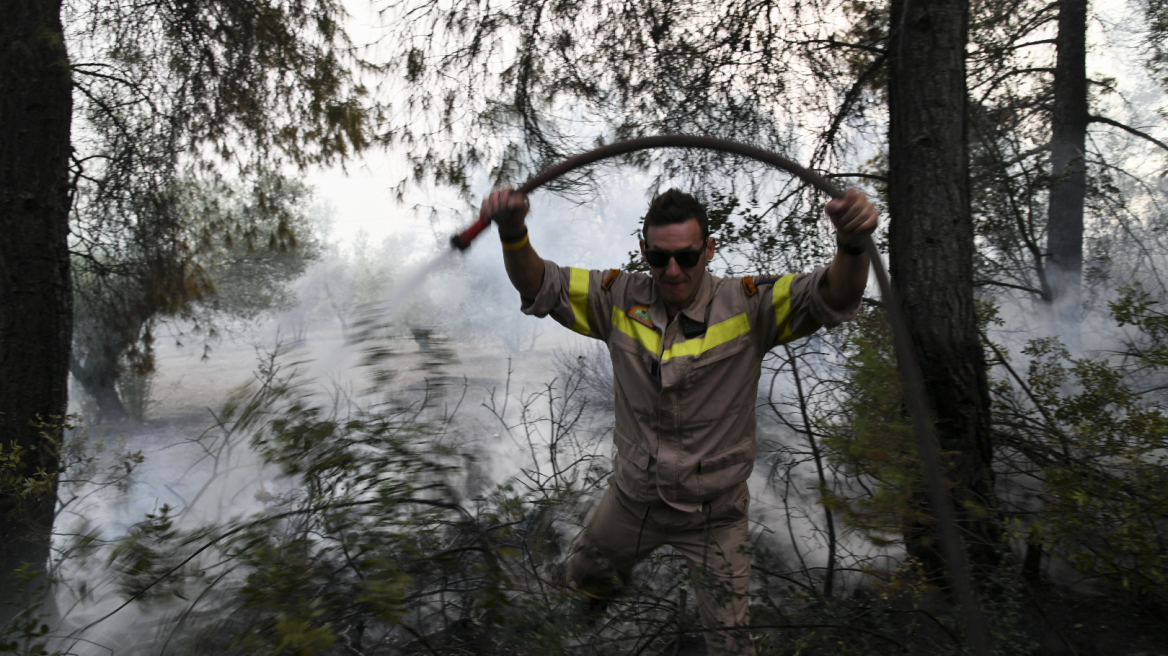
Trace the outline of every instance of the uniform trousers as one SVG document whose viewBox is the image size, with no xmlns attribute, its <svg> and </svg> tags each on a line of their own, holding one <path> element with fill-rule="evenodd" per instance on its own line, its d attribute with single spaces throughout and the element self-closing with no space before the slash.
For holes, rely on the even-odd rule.
<svg viewBox="0 0 1168 656">
<path fill-rule="evenodd" d="M 750 581 L 750 566 L 748 517 L 749 491 L 745 482 L 707 503 L 697 512 L 680 511 L 660 500 L 646 504 L 632 499 L 611 483 L 587 526 L 578 538 L 567 568 L 568 577 L 580 590 L 605 600 L 617 594 L 628 581 L 635 563 L 663 545 L 670 545 L 686 557 L 690 565 L 701 621 L 705 628 L 709 654 L 755 654 L 752 640 L 745 628 L 749 623 L 748 597 Z"/>
</svg>

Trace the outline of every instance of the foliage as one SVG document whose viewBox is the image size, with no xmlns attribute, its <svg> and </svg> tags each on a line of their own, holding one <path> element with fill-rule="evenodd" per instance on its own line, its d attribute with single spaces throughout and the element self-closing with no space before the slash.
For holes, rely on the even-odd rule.
<svg viewBox="0 0 1168 656">
<path fill-rule="evenodd" d="M 427 0 L 391 2 L 387 11 L 398 18 L 391 32 L 400 45 L 391 62 L 405 76 L 416 113 L 395 124 L 394 137 L 409 146 L 414 176 L 469 189 L 468 171 L 487 167 L 493 179 L 512 182 L 595 144 L 646 134 L 696 133 L 743 140 L 848 177 L 854 173 L 878 187 L 887 183 L 887 166 L 869 167 L 885 154 L 888 2 L 816 2 L 775 5 L 639 2 L 619 9 L 576 2 L 441 6 Z M 1056 3 L 985 0 L 970 5 L 968 74 L 973 214 L 977 222 L 978 285 L 1023 291 L 1049 301 L 1053 293 L 1047 278 L 1047 207 L 1051 178 L 1049 156 Z M 1088 146 L 1087 230 L 1084 245 L 1090 275 L 1103 276 L 1131 245 L 1130 232 L 1145 234 L 1143 206 L 1160 203 L 1141 155 L 1150 141 L 1102 134 L 1117 126 L 1155 123 L 1141 103 L 1120 96 L 1114 80 L 1096 78 L 1091 83 L 1092 113 L 1107 115 L 1110 127 L 1094 128 Z M 763 215 L 777 220 L 751 237 L 758 244 L 786 228 L 818 219 L 818 201 L 798 184 L 772 183 L 774 176 L 748 162 L 724 161 L 711 153 L 681 152 L 637 154 L 625 162 L 658 172 L 658 184 L 684 184 L 704 194 L 725 184 L 731 196 L 759 196 Z M 1160 43 L 1160 3 L 1148 2 L 1149 46 L 1153 61 Z M 561 184 L 557 191 L 579 193 L 601 178 L 588 172 Z M 805 244 L 817 235 L 806 227 L 798 235 Z M 1129 235 L 1116 234 L 1116 215 Z"/>
<path fill-rule="evenodd" d="M 23 514 L 31 499 L 42 498 L 55 492 L 57 487 L 57 473 L 47 468 L 44 463 L 56 461 L 59 449 L 59 439 L 55 437 L 71 427 L 68 420 L 44 423 L 38 427 L 39 443 L 31 446 L 20 445 L 15 440 L 0 444 L 0 495 L 3 499 L 6 512 L 19 516 Z"/>
<path fill-rule="evenodd" d="M 500 484 L 471 480 L 467 446 L 453 440 L 459 425 L 424 398 L 413 404 L 376 392 L 365 410 L 355 397 L 319 397 L 273 359 L 265 364 L 260 383 L 228 406 L 222 416 L 224 432 L 213 439 L 249 437 L 284 478 L 259 496 L 265 507 L 258 513 L 209 526 L 178 528 L 176 509 L 162 508 L 135 526 L 114 550 L 112 563 L 127 597 L 146 611 L 170 610 L 169 649 L 202 653 L 443 653 L 463 651 L 523 654 L 674 653 L 680 643 L 702 634 L 685 590 L 701 583 L 674 555 L 661 552 L 638 567 L 635 586 L 603 616 L 584 624 L 571 590 L 557 582 L 568 543 L 585 515 L 584 501 L 604 477 L 604 459 L 595 456 L 579 397 L 591 369 L 587 363 L 564 357 L 559 380 L 508 408 L 508 398 L 491 397 L 486 406 L 526 455 L 518 473 Z M 756 631 L 775 649 L 842 649 L 847 653 L 881 653 L 907 643 L 932 653 L 959 653 L 950 637 L 916 607 L 921 589 L 907 572 L 851 599 L 825 599 L 806 586 L 788 590 L 774 581 L 797 581 L 804 575 L 770 554 L 756 558 L 763 582 L 755 614 Z M 1002 605 L 999 628 L 1013 627 L 1018 614 Z M 692 637 L 676 643 L 678 631 Z"/>
<path fill-rule="evenodd" d="M 878 124 L 882 111 L 867 86 L 883 67 L 881 31 L 856 33 L 857 43 L 839 37 L 839 1 L 779 4 L 648 1 L 621 5 L 530 1 L 484 5 L 462 2 L 446 5 L 425 0 L 387 2 L 386 13 L 392 17 L 390 65 L 405 76 L 411 111 L 392 121 L 391 135 L 412 160 L 411 180 L 452 185 L 469 194 L 473 172 L 483 170 L 495 181 L 513 183 L 566 157 L 611 141 L 654 134 L 702 134 L 746 142 L 849 177 L 855 152 L 865 153 L 881 139 L 854 133 Z M 653 187 L 680 186 L 719 206 L 718 195 L 741 200 L 761 221 L 743 226 L 755 247 L 772 235 L 798 228 L 792 240 L 805 246 L 821 238 L 823 197 L 797 180 L 752 161 L 696 149 L 640 152 L 618 162 L 654 173 Z M 610 171 L 579 170 L 552 183 L 548 190 L 578 198 L 593 196 Z M 837 57 L 857 61 L 875 53 L 875 61 L 863 62 L 859 82 L 838 67 Z M 768 257 L 779 251 L 749 248 L 761 267 L 748 273 L 777 273 Z M 726 231 L 719 242 L 728 247 L 741 235 Z M 638 268 L 639 256 L 632 254 L 628 265 Z M 734 258 L 726 263 L 739 267 L 749 264 Z"/>
<path fill-rule="evenodd" d="M 823 490 L 823 501 L 826 506 L 839 513 L 846 524 L 859 531 L 875 544 L 884 545 L 897 541 L 911 523 L 930 523 L 926 510 L 919 506 L 920 467 L 910 419 L 904 415 L 901 386 L 893 351 L 890 329 L 882 311 L 866 308 L 848 329 L 849 356 L 845 363 L 844 399 L 839 420 L 829 426 L 823 442 L 829 458 L 840 467 L 840 474 L 847 480 L 864 481 L 858 490 Z"/>
<path fill-rule="evenodd" d="M 1021 504 L 1018 531 L 1023 530 L 1085 573 L 1111 580 L 1142 595 L 1160 590 L 1168 576 L 1168 557 L 1163 550 L 1168 522 L 1168 418 L 1161 389 L 1165 374 L 1162 340 L 1167 322 L 1158 302 L 1140 287 L 1127 287 L 1110 306 L 1117 323 L 1135 328 L 1123 353 L 1073 357 L 1056 339 L 1032 339 L 1023 353 L 1030 361 L 1024 378 L 1018 375 L 1014 386 L 999 388 L 999 429 L 1004 443 L 1031 466 L 1023 471 L 1039 480 L 1036 503 Z"/>
<path fill-rule="evenodd" d="M 972 202 L 979 244 L 976 255 L 979 284 L 1002 296 L 1013 290 L 1050 304 L 1058 294 L 1051 280 L 1052 234 L 1062 226 L 1050 216 L 1051 189 L 1067 181 L 1052 171 L 1051 156 L 1058 21 L 1061 3 L 985 1 L 972 4 L 970 31 L 971 53 L 968 66 L 970 99 Z M 1084 206 L 1078 211 L 1083 233 L 1078 237 L 1087 276 L 1082 299 L 1089 304 L 1108 298 L 1107 278 L 1129 281 L 1136 268 L 1156 267 L 1141 244 L 1158 242 L 1156 225 L 1162 224 L 1161 199 L 1152 173 L 1162 167 L 1163 145 L 1155 143 L 1155 130 L 1142 131 L 1138 126 L 1154 124 L 1153 113 L 1161 98 L 1143 95 L 1137 84 L 1128 95 L 1121 81 L 1092 72 L 1084 83 L 1088 89 L 1084 161 L 1086 170 Z M 1090 2 L 1091 20 L 1115 20 L 1107 14 L 1127 11 L 1143 4 L 1150 22 L 1138 35 L 1152 45 L 1157 39 L 1154 2 L 1111 6 Z M 1149 48 L 1147 62 L 1155 67 L 1155 48 Z M 1118 45 L 1118 35 L 1110 35 L 1107 46 Z"/>
<path fill-rule="evenodd" d="M 1042 546 L 1088 575 L 1109 579 L 1144 595 L 1160 588 L 1165 578 L 1164 527 L 1168 525 L 1166 500 L 1168 428 L 1162 392 L 1166 362 L 1162 343 L 1168 320 L 1153 297 L 1138 287 L 1129 287 L 1110 305 L 1118 324 L 1134 328 L 1122 353 L 1075 357 L 1054 338 L 1031 339 L 1022 353 L 1030 364 L 1023 375 L 1000 356 L 995 364 L 1006 371 L 994 382 L 996 451 L 995 459 L 1001 495 L 1015 538 Z M 913 490 L 917 484 L 915 448 L 900 403 L 900 390 L 885 325 L 880 314 L 868 310 L 855 323 L 849 339 L 855 350 L 845 366 L 847 374 L 841 423 L 834 424 L 822 442 L 845 480 L 864 481 L 857 496 L 840 495 L 839 487 L 824 491 L 823 502 L 876 544 L 886 544 L 906 523 L 929 521 L 914 504 Z M 983 321 L 996 321 L 992 308 L 983 308 Z"/>
<path fill-rule="evenodd" d="M 84 256 L 74 256 L 76 323 L 72 372 L 97 403 L 102 419 L 120 419 L 127 414 L 113 388 L 116 381 L 121 392 L 134 383 L 147 384 L 154 367 L 153 352 L 154 330 L 159 320 L 182 319 L 209 338 L 215 335 L 216 316 L 248 319 L 289 304 L 288 283 L 300 275 L 319 250 L 307 217 L 308 189 L 301 183 L 273 174 L 264 174 L 246 186 L 212 178 L 190 178 L 179 181 L 159 196 L 152 197 L 117 243 L 91 242 Z M 146 390 L 129 390 L 137 401 L 138 419 L 145 408 Z M 127 368 L 132 374 L 122 379 Z"/>
<path fill-rule="evenodd" d="M 3 95 L 21 110 L 5 116 L 15 140 L 6 141 L 3 184 L 6 198 L 36 200 L 18 203 L 26 230 L 4 230 L 7 309 L 13 298 L 30 299 L 23 316 L 4 320 L 5 327 L 24 326 L 29 334 L 7 330 L 4 343 L 4 390 L 29 390 L 25 396 L 5 394 L 6 436 L 27 445 L 38 439 L 27 419 L 64 412 L 71 331 L 70 253 L 116 268 L 128 235 L 136 228 L 148 229 L 159 208 L 187 173 L 230 178 L 258 174 L 262 164 L 275 168 L 341 161 L 369 144 L 377 113 L 353 69 L 359 67 L 342 25 L 344 7 L 331 0 L 178 0 L 174 2 L 138 2 L 134 0 L 30 1 L 5 12 L 6 39 L 3 78 L 12 82 Z M 37 524 L 4 522 L 4 547 L 0 575 L 6 579 L 22 553 L 44 563 L 50 547 L 52 504 L 47 502 L 35 518 Z M 192 282 L 186 274 L 169 279 L 168 292 Z M 120 365 L 114 358 L 103 367 L 112 372 Z M 45 471 L 58 469 L 51 458 Z M 112 394 L 112 383 L 101 387 Z"/>
<path fill-rule="evenodd" d="M 206 163 L 291 163 L 297 165 L 340 160 L 369 144 L 370 123 L 377 118 L 368 105 L 367 90 L 355 79 L 362 62 L 354 57 L 343 23 L 345 9 L 333 0 L 227 2 L 223 1 L 144 4 L 121 0 L 88 0 L 66 6 L 64 19 L 77 89 L 78 175 L 84 179 L 104 181 L 99 204 L 131 199 L 124 192 L 166 177 L 178 159 L 189 157 Z"/>
<path fill-rule="evenodd" d="M 575 2 L 484 5 L 462 3 L 449 7 L 426 2 L 391 2 L 387 9 L 396 19 L 391 31 L 398 46 L 391 62 L 408 82 L 411 116 L 428 119 L 395 125 L 394 139 L 409 145 L 417 171 L 441 182 L 467 185 L 466 172 L 498 155 L 505 159 L 495 170 L 497 177 L 516 178 L 524 169 L 536 170 L 597 139 L 624 138 L 643 134 L 709 131 L 771 143 L 783 140 L 772 102 L 785 88 L 790 57 L 771 9 L 747 3 L 728 4 L 648 2 L 622 7 Z M 446 134 L 456 136 L 453 152 L 442 142 Z M 504 141 L 493 145 L 488 135 L 501 135 Z"/>
<path fill-rule="evenodd" d="M 763 635 L 759 653 L 868 655 L 875 654 L 942 654 L 955 656 L 972 653 L 961 638 L 962 627 L 959 618 L 952 614 L 937 612 L 934 592 L 918 562 L 909 559 L 891 571 L 879 573 L 875 579 L 854 588 L 847 597 L 824 598 L 809 590 L 776 595 L 776 586 L 769 580 L 752 619 L 754 624 L 781 630 Z M 1024 607 L 1026 594 L 1015 565 L 1007 555 L 1002 567 L 985 580 L 981 602 L 993 635 L 994 654 L 998 656 L 1034 654 L 1036 646 L 1030 634 L 1029 617 Z"/>
<path fill-rule="evenodd" d="M 554 617 L 566 609 L 565 591 L 548 572 L 563 549 L 555 509 L 576 504 L 578 476 L 589 469 L 577 461 L 551 479 L 535 474 L 485 490 L 475 499 L 465 498 L 458 484 L 467 455 L 452 440 L 450 418 L 436 414 L 429 395 L 412 404 L 387 396 L 315 399 L 298 376 L 271 359 L 265 365 L 260 384 L 241 393 L 223 412 L 221 441 L 247 437 L 285 482 L 262 496 L 265 508 L 253 517 L 182 530 L 166 506 L 136 525 L 111 554 L 112 564 L 121 574 L 122 594 L 147 606 L 167 607 L 193 600 L 191 609 L 225 605 L 235 610 L 229 617 L 212 616 L 209 624 L 179 619 L 175 629 L 197 639 L 202 649 L 246 653 L 333 653 L 340 648 L 381 653 L 492 642 L 533 653 L 555 653 L 564 623 Z M 549 410 L 558 414 L 567 401 L 548 389 Z M 539 423 L 535 401 L 525 402 L 524 422 Z M 546 636 L 535 651 L 525 647 L 534 630 Z M 551 454 L 552 461 L 571 452 L 562 440 Z M 551 608 L 533 607 L 532 595 L 555 602 Z M 563 438 L 573 440 L 569 424 Z"/>
<path fill-rule="evenodd" d="M 121 0 L 86 0 L 64 5 L 65 36 L 73 59 L 74 105 L 71 216 L 77 338 L 72 372 L 98 404 L 102 418 L 122 419 L 126 414 L 115 383 L 123 369 L 134 369 L 140 379 L 152 371 L 151 329 L 158 318 L 195 315 L 206 323 L 211 309 L 224 309 L 237 315 L 252 315 L 280 304 L 283 282 L 303 270 L 293 253 L 311 259 L 313 246 L 294 215 L 307 190 L 279 172 L 286 167 L 343 161 L 368 145 L 379 110 L 358 78 L 364 67 L 344 30 L 345 9 L 332 0 L 288 1 L 140 3 Z"/>
<path fill-rule="evenodd" d="M 885 154 L 888 3 L 821 1 L 775 5 L 638 2 L 618 9 L 576 2 L 439 5 L 425 0 L 401 0 L 386 9 L 397 18 L 391 32 L 400 45 L 390 61 L 405 77 L 416 113 L 395 124 L 393 137 L 409 147 L 414 177 L 469 188 L 468 171 L 486 167 L 495 181 L 514 181 L 595 144 L 646 134 L 695 133 L 744 140 L 824 169 L 880 187 L 887 182 L 886 166 L 869 167 Z M 970 5 L 967 83 L 969 91 L 972 209 L 977 224 L 977 285 L 1022 292 L 1049 302 L 1055 295 L 1048 278 L 1047 210 L 1053 179 L 1049 159 L 1057 3 L 984 0 Z M 1147 102 L 1123 96 L 1114 79 L 1090 79 L 1092 133 L 1087 142 L 1086 231 L 1082 246 L 1089 276 L 1130 275 L 1121 264 L 1140 252 L 1136 240 L 1157 239 L 1145 208 L 1162 204 L 1146 158 L 1157 132 L 1137 129 L 1156 122 Z M 654 170 L 659 185 L 680 183 L 704 194 L 724 184 L 732 197 L 758 194 L 763 215 L 779 220 L 752 236 L 758 243 L 786 228 L 817 219 L 818 201 L 798 184 L 773 183 L 774 176 L 749 162 L 725 161 L 707 152 L 640 153 L 624 163 Z M 1151 63 L 1163 58 L 1162 2 L 1141 3 L 1150 24 L 1145 36 Z M 564 182 L 557 191 L 579 193 L 601 178 L 591 172 Z M 816 230 L 799 231 L 802 242 L 814 240 Z M 1087 300 L 1106 296 L 1087 289 Z"/>
<path fill-rule="evenodd" d="M 11 653 L 23 656 L 56 656 L 59 652 L 50 652 L 48 645 L 51 628 L 47 622 L 51 619 L 42 612 L 41 603 L 27 603 L 11 622 L 4 626 L 0 626 L 0 653 Z M 14 579 L 19 589 L 17 596 L 27 598 L 29 590 L 35 588 L 34 583 L 41 574 L 24 562 L 14 573 Z"/>
<path fill-rule="evenodd" d="M 590 625 L 578 613 L 574 593 L 560 582 L 562 562 L 606 471 L 607 460 L 597 455 L 597 436 L 607 431 L 585 411 L 603 391 L 596 362 L 562 355 L 557 379 L 529 393 L 492 393 L 484 405 L 494 423 L 462 422 L 444 410 L 433 387 L 404 391 L 405 372 L 393 376 L 397 388 L 319 390 L 304 380 L 290 354 L 265 358 L 255 384 L 236 395 L 196 446 L 202 453 L 245 452 L 249 443 L 263 455 L 263 468 L 245 475 L 255 498 L 229 491 L 228 518 L 199 522 L 195 496 L 189 507 L 159 506 L 103 551 L 101 568 L 113 573 L 124 608 L 158 619 L 158 634 L 119 646 L 118 653 L 233 653 L 372 654 L 486 652 L 518 654 L 670 654 L 702 635 L 688 590 L 701 583 L 676 556 L 662 550 L 637 568 L 631 590 Z M 959 621 L 929 601 L 930 589 L 915 562 L 867 556 L 858 548 L 838 565 L 841 572 L 856 571 L 829 597 L 816 585 L 822 569 L 793 554 L 772 525 L 756 542 L 753 624 L 764 648 L 783 653 L 961 653 Z M 992 621 L 1000 654 L 1031 654 L 1021 579 L 1008 556 L 1003 567 L 984 580 L 983 604 Z M 228 488 L 238 465 L 224 460 L 202 489 Z M 85 540 L 66 556 L 72 559 L 103 543 L 86 530 L 75 530 Z M 854 479 L 846 462 L 833 471 L 832 491 Z M 378 360 L 368 379 L 379 382 L 378 367 L 403 367 L 401 357 Z M 897 463 L 890 459 L 871 468 L 881 477 Z M 507 463 L 501 481 L 483 474 L 500 466 Z M 509 442 L 516 448 L 489 462 L 489 451 L 504 450 Z M 858 504 L 860 521 L 880 519 Z M 70 469 L 69 478 L 102 477 Z M 879 315 L 863 317 L 864 335 Z M 812 507 L 825 488 L 813 488 Z M 797 546 L 813 536 L 791 536 Z"/>
<path fill-rule="evenodd" d="M 1148 26 L 1147 45 L 1150 51 L 1149 66 L 1154 74 L 1160 75 L 1160 83 L 1168 88 L 1168 4 L 1162 0 L 1147 0 L 1143 3 Z"/>
<path fill-rule="evenodd" d="M 129 452 L 120 447 L 108 454 L 104 440 L 94 440 L 84 429 L 78 428 L 78 417 L 69 416 L 58 421 L 38 425 L 43 442 L 35 451 L 48 451 L 53 462 L 60 462 L 60 471 L 50 474 L 43 469 L 44 455 L 18 448 L 0 449 L 0 492 L 7 500 L 6 506 L 14 512 L 23 514 L 27 506 L 46 495 L 56 495 L 55 522 L 58 528 L 63 520 L 82 516 L 93 509 L 88 505 L 96 489 L 112 488 L 126 491 L 128 482 L 143 459 L 141 452 Z M 67 532 L 59 531 L 54 548 L 54 566 L 46 570 L 22 562 L 13 573 L 16 589 L 12 590 L 18 612 L 5 624 L 0 624 L 0 653 L 17 653 L 26 656 L 45 656 L 62 653 L 54 648 L 56 635 L 54 624 L 61 618 L 52 597 L 60 590 L 71 587 L 78 582 L 63 580 L 61 565 L 82 563 L 93 552 L 98 541 L 95 532 L 84 520 Z M 87 583 L 81 580 L 80 586 L 83 591 Z M 53 437 L 63 435 L 63 440 Z"/>
</svg>

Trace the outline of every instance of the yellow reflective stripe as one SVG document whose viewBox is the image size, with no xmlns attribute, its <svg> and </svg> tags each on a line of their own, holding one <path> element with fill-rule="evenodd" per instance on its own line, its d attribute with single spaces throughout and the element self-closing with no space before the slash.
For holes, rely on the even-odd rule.
<svg viewBox="0 0 1168 656">
<path fill-rule="evenodd" d="M 613 327 L 636 341 L 655 355 L 659 354 L 661 347 L 661 335 L 656 331 L 632 319 L 618 307 L 613 307 L 612 320 Z"/>
<path fill-rule="evenodd" d="M 696 356 L 728 342 L 750 331 L 750 324 L 746 312 L 713 325 L 709 327 L 703 336 L 677 343 L 664 351 L 661 358 L 662 363 L 676 357 Z"/>
<path fill-rule="evenodd" d="M 573 327 L 574 331 L 583 335 L 590 335 L 588 315 L 589 270 L 570 268 L 569 300 L 574 314 L 575 321 Z"/>
<path fill-rule="evenodd" d="M 788 274 L 774 283 L 772 295 L 772 303 L 775 313 L 777 325 L 780 331 L 777 343 L 785 343 L 797 338 L 790 329 L 789 321 L 791 310 L 790 304 L 791 300 L 790 287 L 796 274 Z"/>
</svg>

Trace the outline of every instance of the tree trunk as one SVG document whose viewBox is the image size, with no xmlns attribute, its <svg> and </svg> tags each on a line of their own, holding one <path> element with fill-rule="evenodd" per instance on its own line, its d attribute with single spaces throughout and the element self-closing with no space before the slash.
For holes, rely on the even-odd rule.
<svg viewBox="0 0 1168 656">
<path fill-rule="evenodd" d="M 889 230 L 890 272 L 898 290 L 922 369 L 942 451 L 947 453 L 946 474 L 951 483 L 961 527 L 975 564 L 992 562 L 997 531 L 989 513 L 971 512 L 971 508 L 993 508 L 989 401 L 984 359 L 975 319 L 973 284 L 974 231 L 970 207 L 965 66 L 968 4 L 962 0 L 894 0 L 891 7 L 889 102 Z M 936 540 L 928 538 L 929 526 L 915 526 L 906 532 L 910 553 L 920 558 L 931 576 L 940 575 L 942 562 Z"/>
<path fill-rule="evenodd" d="M 1051 162 L 1052 185 L 1050 192 L 1047 227 L 1049 258 L 1047 268 L 1054 302 L 1060 306 L 1061 316 L 1076 323 L 1083 264 L 1084 203 L 1086 187 L 1085 144 L 1089 116 L 1086 69 L 1087 0 L 1059 0 L 1058 34 L 1056 38 L 1057 56 L 1053 85 L 1054 101 L 1052 109 Z"/>
<path fill-rule="evenodd" d="M 86 358 L 84 366 L 75 357 L 71 358 L 71 370 L 76 380 L 97 405 L 98 411 L 98 422 L 126 420 L 130 416 L 118 393 L 116 384 L 119 374 L 116 362 L 105 358 L 91 357 Z"/>
<path fill-rule="evenodd" d="M 71 110 L 71 74 L 60 17 L 61 0 L 0 0 L 0 141 L 0 442 L 6 456 L 16 448 L 26 450 L 19 465 L 0 473 L 0 482 L 11 476 L 45 481 L 38 492 L 27 496 L 13 495 L 11 489 L 0 489 L 0 602 L 18 601 L 12 571 L 23 562 L 42 572 L 48 560 L 56 494 L 57 447 L 67 403 L 67 380 L 72 327 L 71 288 L 67 239 L 69 202 L 68 183 Z M 0 622 L 6 621 L 17 608 L 0 605 Z"/>
</svg>

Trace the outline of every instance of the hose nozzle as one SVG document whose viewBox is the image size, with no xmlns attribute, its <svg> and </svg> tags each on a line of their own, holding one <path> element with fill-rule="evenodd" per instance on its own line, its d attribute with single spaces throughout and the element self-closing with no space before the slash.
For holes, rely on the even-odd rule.
<svg viewBox="0 0 1168 656">
<path fill-rule="evenodd" d="M 489 226 L 491 222 L 488 217 L 482 217 L 461 232 L 454 235 L 450 241 L 452 247 L 460 251 L 465 251 L 470 245 L 473 240 Z"/>
</svg>

